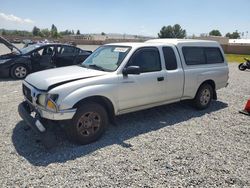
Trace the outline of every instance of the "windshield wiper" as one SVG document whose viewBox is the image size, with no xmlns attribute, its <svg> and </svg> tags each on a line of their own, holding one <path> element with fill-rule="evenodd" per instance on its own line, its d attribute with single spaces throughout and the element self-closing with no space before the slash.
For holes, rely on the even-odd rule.
<svg viewBox="0 0 250 188">
<path fill-rule="evenodd" d="M 108 71 L 102 67 L 95 64 L 91 64 L 89 65 L 88 66 L 88 67 L 92 67 L 92 68 L 104 71 Z"/>
</svg>

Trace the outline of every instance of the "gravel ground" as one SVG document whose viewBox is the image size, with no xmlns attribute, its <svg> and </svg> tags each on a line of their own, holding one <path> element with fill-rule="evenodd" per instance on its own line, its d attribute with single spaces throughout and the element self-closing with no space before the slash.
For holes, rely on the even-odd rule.
<svg viewBox="0 0 250 188">
<path fill-rule="evenodd" d="M 125 115 L 118 117 L 116 126 L 110 126 L 105 134 L 98 142 L 85 146 L 77 146 L 65 141 L 65 137 L 62 131 L 57 131 L 58 144 L 51 151 L 46 151 L 37 138 L 17 114 L 17 106 L 23 99 L 21 92 L 21 81 L 0 80 L 0 169 L 0 187 L 33 187 L 37 186 L 54 187 L 164 187 L 250 187 L 250 117 L 238 113 L 238 110 L 243 109 L 246 102 L 250 95 L 250 71 L 241 72 L 237 70 L 237 64 L 230 64 L 230 85 L 218 92 L 218 100 L 213 102 L 210 108 L 204 111 L 196 111 L 186 102 L 169 105 Z"/>
</svg>

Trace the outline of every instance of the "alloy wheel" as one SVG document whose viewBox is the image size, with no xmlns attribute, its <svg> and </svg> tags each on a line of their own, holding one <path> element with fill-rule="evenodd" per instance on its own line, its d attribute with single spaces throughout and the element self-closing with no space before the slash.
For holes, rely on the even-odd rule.
<svg viewBox="0 0 250 188">
<path fill-rule="evenodd" d="M 27 74 L 27 69 L 23 66 L 20 66 L 16 67 L 16 68 L 14 72 L 16 77 L 19 78 L 24 78 Z"/>
</svg>

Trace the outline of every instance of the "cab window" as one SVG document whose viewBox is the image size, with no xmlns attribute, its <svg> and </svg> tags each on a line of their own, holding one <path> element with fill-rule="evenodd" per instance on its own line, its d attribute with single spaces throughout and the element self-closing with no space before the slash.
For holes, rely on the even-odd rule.
<svg viewBox="0 0 250 188">
<path fill-rule="evenodd" d="M 127 65 L 128 66 L 139 66 L 141 69 L 142 73 L 149 72 L 161 71 L 161 64 L 159 52 L 157 48 L 142 48 L 138 50 L 137 50 L 133 56 L 132 56 Z"/>
</svg>

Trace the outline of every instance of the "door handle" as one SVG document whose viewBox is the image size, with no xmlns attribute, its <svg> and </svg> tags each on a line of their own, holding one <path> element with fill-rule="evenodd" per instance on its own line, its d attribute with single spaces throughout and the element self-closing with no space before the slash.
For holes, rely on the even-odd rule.
<svg viewBox="0 0 250 188">
<path fill-rule="evenodd" d="M 158 76 L 157 81 L 163 81 L 164 79 L 164 77 L 159 77 Z"/>
</svg>

